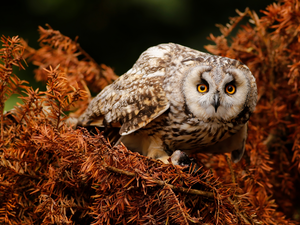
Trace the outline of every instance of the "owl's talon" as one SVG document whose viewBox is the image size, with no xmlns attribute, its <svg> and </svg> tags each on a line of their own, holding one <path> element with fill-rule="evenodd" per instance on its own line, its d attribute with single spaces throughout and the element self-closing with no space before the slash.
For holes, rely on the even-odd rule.
<svg viewBox="0 0 300 225">
<path fill-rule="evenodd" d="M 172 155 L 170 156 L 172 164 L 175 165 L 185 166 L 189 166 L 190 165 L 192 161 L 191 160 L 186 153 L 183 152 L 179 150 L 175 150 L 177 151 L 174 151 Z"/>
<path fill-rule="evenodd" d="M 188 156 L 185 152 L 178 150 L 176 150 L 171 156 L 171 161 L 173 165 L 188 166 L 188 168 L 192 168 L 192 172 L 196 172 L 199 168 L 199 166 L 195 163 L 193 159 Z"/>
</svg>

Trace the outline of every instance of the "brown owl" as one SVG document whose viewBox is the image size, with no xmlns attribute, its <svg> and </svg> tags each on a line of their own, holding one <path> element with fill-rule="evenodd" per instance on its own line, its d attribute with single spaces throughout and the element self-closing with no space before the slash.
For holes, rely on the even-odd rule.
<svg viewBox="0 0 300 225">
<path fill-rule="evenodd" d="M 257 99 L 257 89 L 255 79 L 247 66 L 237 60 L 208 54 L 176 44 L 170 43 L 151 47 L 142 54 L 132 68 L 113 83 L 108 86 L 93 99 L 84 113 L 79 119 L 78 126 L 94 126 L 103 127 L 107 130 L 112 129 L 119 129 L 120 139 L 128 149 L 139 152 L 147 156 L 167 162 L 169 158 L 176 150 L 180 150 L 188 154 L 200 152 L 209 153 L 216 153 L 231 152 L 232 160 L 237 163 L 243 155 L 247 136 L 247 122 L 256 105 Z"/>
</svg>

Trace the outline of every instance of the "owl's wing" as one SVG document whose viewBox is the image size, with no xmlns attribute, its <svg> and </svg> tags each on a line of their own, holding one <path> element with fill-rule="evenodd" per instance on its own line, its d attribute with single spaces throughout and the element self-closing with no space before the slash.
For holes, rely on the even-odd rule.
<svg viewBox="0 0 300 225">
<path fill-rule="evenodd" d="M 120 134 L 125 135 L 129 134 L 143 127 L 166 111 L 169 107 L 169 103 L 162 86 L 164 76 L 149 76 L 145 77 L 140 74 L 136 75 L 128 74 L 122 76 L 112 84 L 108 86 L 94 98 L 85 112 L 79 119 L 79 125 L 85 126 L 112 127 L 120 127 Z"/>
<path fill-rule="evenodd" d="M 119 78 L 112 84 L 108 86 L 94 98 L 85 112 L 79 119 L 79 125 L 90 126 L 88 125 L 103 127 L 120 127 L 120 134 L 125 135 L 129 134 L 145 126 L 150 122 L 165 112 L 169 107 L 170 103 L 166 96 L 163 86 L 166 73 L 166 69 L 171 61 L 172 56 L 171 52 L 178 48 L 178 45 L 170 43 L 171 44 L 163 44 L 150 48 L 144 52 L 142 54 L 132 68 L 126 73 Z"/>
</svg>

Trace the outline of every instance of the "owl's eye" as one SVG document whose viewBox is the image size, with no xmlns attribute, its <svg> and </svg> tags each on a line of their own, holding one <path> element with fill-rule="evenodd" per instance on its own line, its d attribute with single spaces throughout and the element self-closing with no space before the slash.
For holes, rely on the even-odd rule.
<svg viewBox="0 0 300 225">
<path fill-rule="evenodd" d="M 228 84 L 225 88 L 226 93 L 230 94 L 231 95 L 235 93 L 236 89 L 236 87 L 232 84 Z"/>
<path fill-rule="evenodd" d="M 204 84 L 199 84 L 197 87 L 198 92 L 203 93 L 204 93 L 208 91 L 208 85 Z"/>
</svg>

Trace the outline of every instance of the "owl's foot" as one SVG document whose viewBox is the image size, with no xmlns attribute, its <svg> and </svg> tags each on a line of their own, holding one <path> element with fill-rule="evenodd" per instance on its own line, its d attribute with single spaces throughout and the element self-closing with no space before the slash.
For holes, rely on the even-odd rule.
<svg viewBox="0 0 300 225">
<path fill-rule="evenodd" d="M 194 161 L 194 159 L 189 157 L 186 153 L 179 150 L 176 150 L 171 156 L 171 158 L 172 164 L 177 165 L 184 166 L 188 166 L 187 170 L 188 169 L 189 171 L 191 167 L 192 171 L 192 172 L 196 172 L 199 168 L 199 167 Z"/>
<path fill-rule="evenodd" d="M 151 146 L 148 150 L 148 152 L 147 156 L 152 158 L 157 159 L 161 161 L 166 164 L 172 163 L 174 165 L 184 166 L 193 167 L 193 171 L 195 171 L 199 168 L 195 162 L 184 152 L 180 150 L 175 150 L 170 157 L 161 147 L 163 145 L 158 145 L 157 142 L 153 142 Z"/>
<path fill-rule="evenodd" d="M 187 154 L 179 150 L 175 150 L 177 151 L 174 151 L 172 155 L 170 156 L 172 164 L 175 165 L 185 166 L 189 166 L 192 162 L 192 161 L 188 156 Z"/>
<path fill-rule="evenodd" d="M 154 157 L 150 155 L 147 155 L 153 158 L 155 158 L 165 163 L 166 164 L 170 163 L 169 159 L 170 160 L 171 158 L 171 162 L 173 165 L 188 166 L 192 163 L 192 161 L 188 156 L 187 154 L 179 150 L 175 150 L 171 156 L 170 156 L 165 153 L 164 155 L 158 157 Z M 154 152 L 157 154 L 158 151 Z"/>
</svg>

